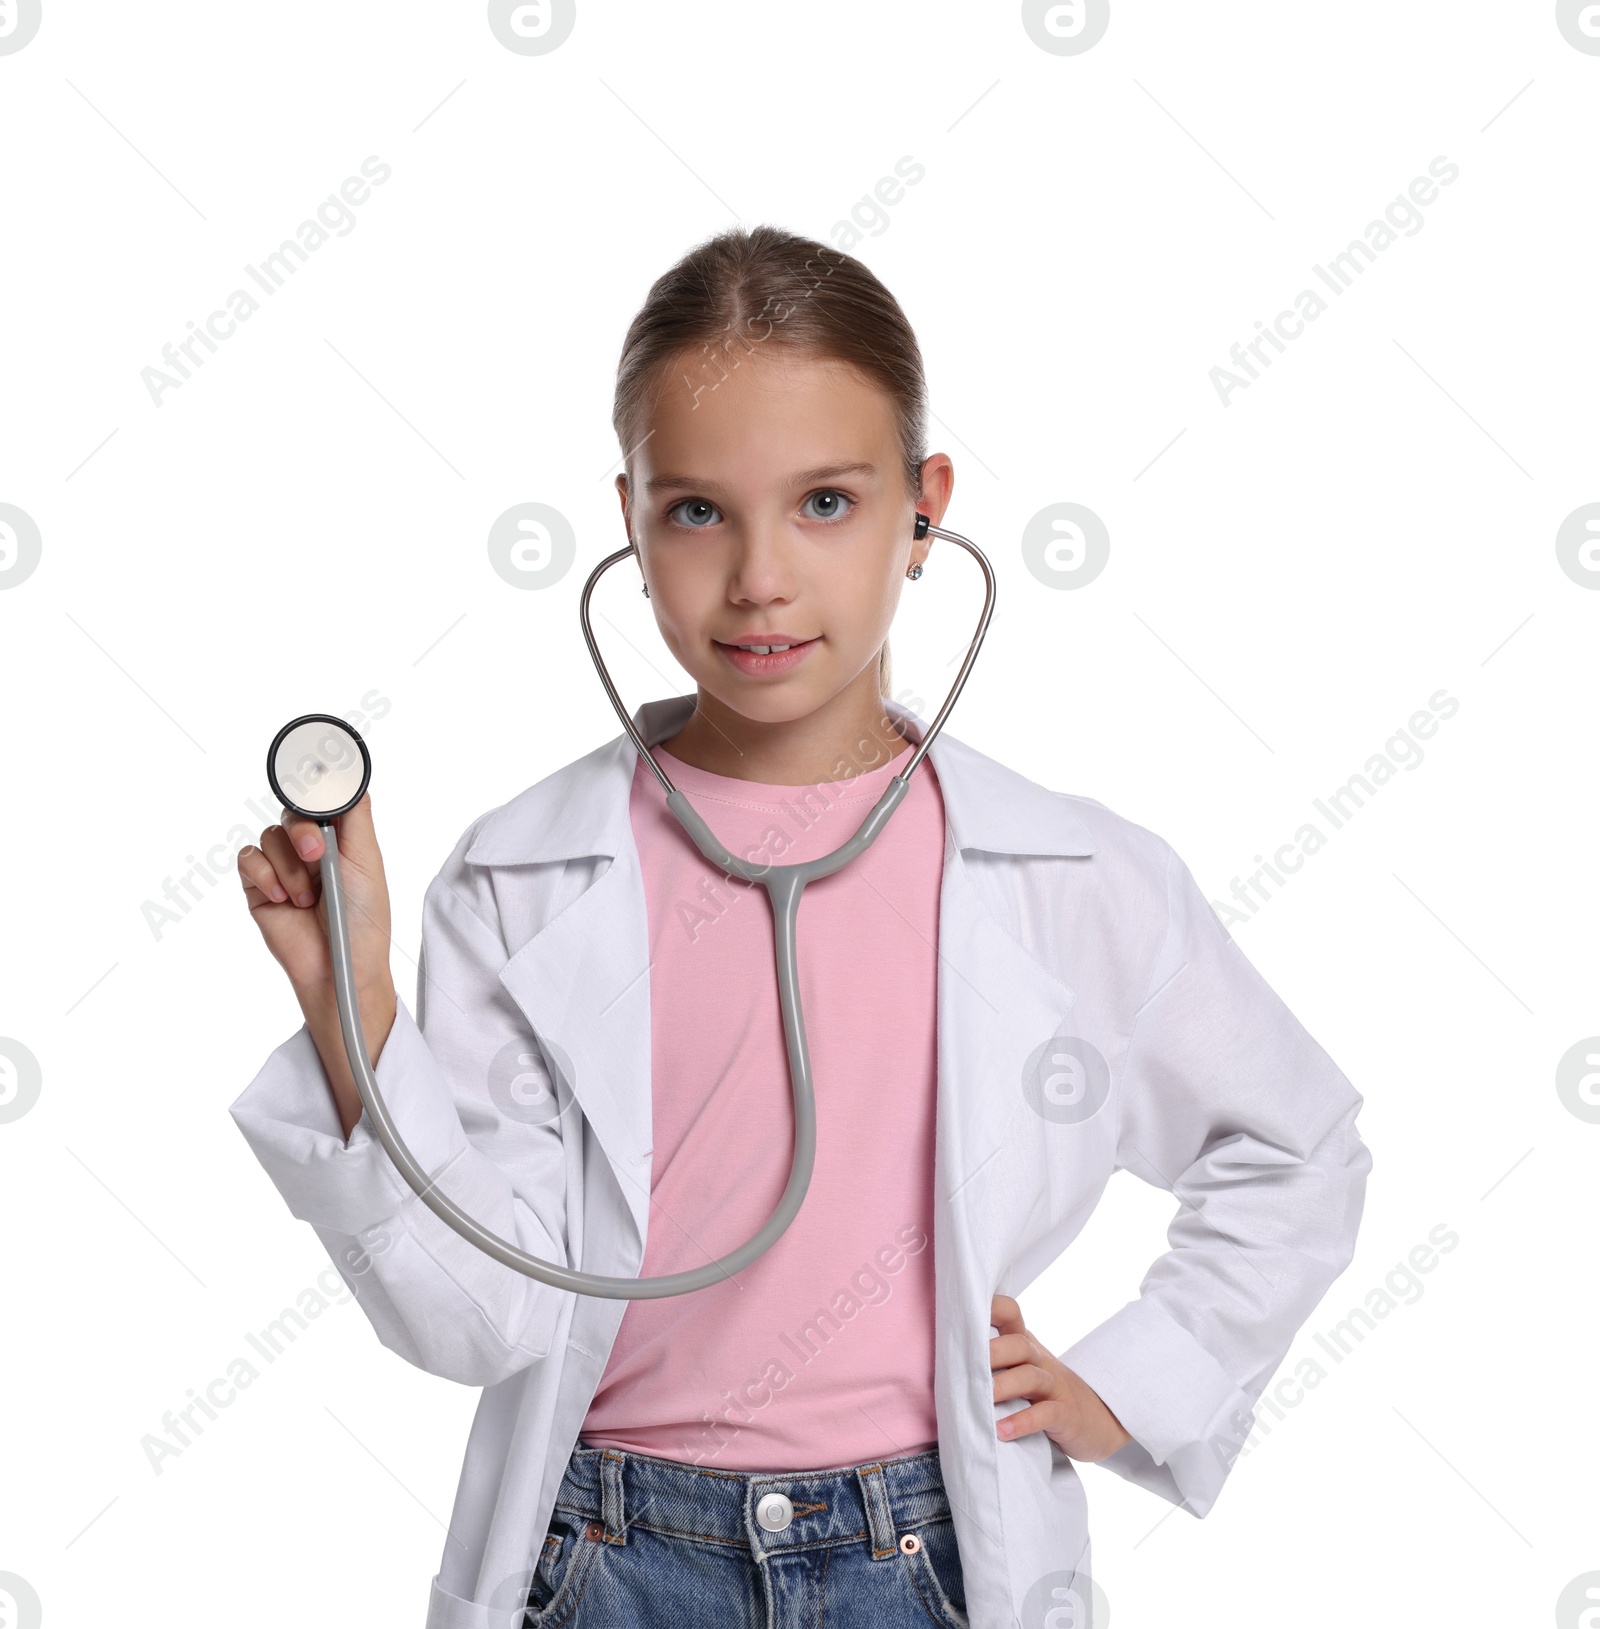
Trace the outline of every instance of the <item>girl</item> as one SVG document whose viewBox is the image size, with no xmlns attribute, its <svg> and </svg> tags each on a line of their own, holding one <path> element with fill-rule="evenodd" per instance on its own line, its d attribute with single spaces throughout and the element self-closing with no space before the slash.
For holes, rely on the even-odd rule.
<svg viewBox="0 0 1600 1629">
<path fill-rule="evenodd" d="M 694 1294 L 635 1302 L 577 1296 L 516 1273 L 476 1250 L 417 1201 L 371 1133 L 345 1057 L 333 998 L 315 824 L 287 817 L 238 857 L 247 903 L 306 1018 L 230 1110 L 292 1210 L 316 1228 L 384 1344 L 428 1371 L 483 1389 L 427 1622 L 431 1629 L 644 1626 L 1089 1626 L 1096 1597 L 1078 1461 L 1098 1462 L 1203 1517 L 1250 1431 L 1253 1403 L 1354 1246 L 1370 1159 L 1353 1126 L 1362 1098 L 1239 952 L 1170 846 L 1094 800 L 1042 788 L 943 732 L 883 833 L 861 857 L 807 889 L 798 925 L 801 990 L 816 1081 L 819 1150 L 806 1205 L 780 1241 L 734 1278 Z M 338 821 L 365 1033 L 383 1096 L 417 1159 L 467 1212 L 532 1254 L 604 1274 L 658 1276 L 717 1260 L 773 1211 L 791 1163 L 790 1084 L 773 975 L 770 909 L 699 856 L 624 733 L 472 823 L 426 895 L 415 1022 L 389 979 L 389 906 L 369 796 Z M 634 720 L 669 775 L 734 853 L 785 864 L 826 854 L 852 834 L 919 741 L 924 721 L 889 695 L 887 633 L 905 583 L 921 576 L 954 479 L 949 457 L 927 453 L 921 353 L 898 303 L 858 260 L 765 226 L 708 240 L 657 281 L 625 338 L 615 393 L 622 517 L 659 630 L 697 691 L 644 706 Z M 1059 1355 L 1028 1332 L 1015 1296 L 1069 1244 L 1117 1167 L 1174 1192 L 1182 1207 L 1138 1297 Z"/>
</svg>

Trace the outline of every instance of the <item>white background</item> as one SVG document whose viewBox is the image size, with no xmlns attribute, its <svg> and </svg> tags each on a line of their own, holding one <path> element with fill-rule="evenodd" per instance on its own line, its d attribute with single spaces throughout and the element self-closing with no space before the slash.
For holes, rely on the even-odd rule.
<svg viewBox="0 0 1600 1629">
<path fill-rule="evenodd" d="M 949 731 L 1052 788 L 1090 795 L 1168 838 L 1219 903 L 1443 689 L 1460 707 L 1235 937 L 1361 1092 L 1373 1168 L 1357 1255 L 1290 1350 L 1329 1371 L 1263 1425 L 1204 1522 L 1088 1466 L 1096 1572 L 1117 1626 L 1550 1621 L 1568 1584 L 1597 1567 L 1593 1198 L 1600 1129 L 1562 1104 L 1556 1063 L 1600 1027 L 1596 1001 L 1593 672 L 1599 599 L 1558 565 L 1562 519 L 1598 499 L 1595 173 L 1600 60 L 1563 39 L 1551 4 L 1115 4 L 1104 39 L 1077 56 L 1041 50 L 1011 4 L 580 4 L 571 38 L 546 56 L 507 50 L 477 4 L 46 4 L 37 38 L 0 61 L 0 495 L 39 526 L 40 566 L 1 597 L 0 1030 L 40 1060 L 42 1096 L 0 1132 L 0 1566 L 37 1590 L 47 1623 L 420 1624 L 477 1394 L 406 1366 L 348 1302 L 332 1307 L 157 1476 L 142 1444 L 331 1265 L 261 1172 L 225 1110 L 301 1016 L 243 907 L 231 854 L 261 831 L 266 744 L 283 721 L 310 709 L 362 717 L 394 906 L 397 984 L 410 1003 L 422 890 L 475 817 L 618 731 L 580 642 L 576 596 L 593 562 L 622 544 L 609 409 L 620 338 L 653 278 L 712 231 L 769 221 L 835 244 L 859 207 L 862 257 L 901 300 L 925 348 L 939 448 L 958 470 L 949 523 L 987 548 L 1001 579 L 992 634 Z M 1028 1322 L 1056 1352 L 1136 1293 L 1174 1205 L 1124 1174 L 1077 1243 L 1022 1298 Z M 939 545 L 894 628 L 895 684 L 935 703 L 981 603 L 971 562 Z M 521 593 L 490 569 L 485 538 L 496 515 L 532 500 L 571 520 L 579 562 L 554 588 Z M 1092 584 L 1053 589 L 1023 565 L 1023 527 L 1056 502 L 1086 504 L 1110 530 L 1110 563 Z M 617 680 L 633 702 L 686 690 L 629 572 L 601 585 Z M 373 154 L 393 174 L 271 299 L 244 277 Z M 1461 173 L 1342 296 L 1314 276 L 1442 154 Z M 1443 1222 L 1460 1241 L 1339 1364 L 1316 1343 Z M 1307 287 L 1330 308 L 1226 406 L 1207 375 Z M 140 375 L 241 286 L 262 308 L 157 406 Z M 146 907 L 210 853 L 217 873 L 158 934 Z M 861 201 L 909 154 L 927 173 L 878 216 Z"/>
</svg>

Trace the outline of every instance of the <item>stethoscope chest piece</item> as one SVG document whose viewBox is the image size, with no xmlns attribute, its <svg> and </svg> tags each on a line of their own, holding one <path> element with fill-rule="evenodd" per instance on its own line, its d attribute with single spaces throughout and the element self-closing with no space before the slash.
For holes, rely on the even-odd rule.
<svg viewBox="0 0 1600 1629">
<path fill-rule="evenodd" d="M 356 806 L 367 791 L 372 762 L 364 741 L 349 724 L 333 715 L 307 714 L 290 721 L 275 735 L 267 756 L 267 776 L 273 792 L 291 812 L 319 822 L 329 822 Z"/>
</svg>

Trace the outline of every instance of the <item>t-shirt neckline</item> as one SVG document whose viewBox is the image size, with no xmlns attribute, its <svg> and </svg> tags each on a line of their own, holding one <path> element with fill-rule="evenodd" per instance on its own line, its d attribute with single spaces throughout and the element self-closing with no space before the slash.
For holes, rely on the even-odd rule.
<svg viewBox="0 0 1600 1629">
<path fill-rule="evenodd" d="M 822 790 L 835 802 L 875 801 L 884 791 L 890 778 L 903 772 L 916 745 L 908 741 L 894 758 L 851 776 L 815 783 L 790 784 L 755 781 L 715 773 L 683 761 L 660 744 L 651 748 L 674 785 L 684 792 L 732 803 L 776 807 Z M 641 761 L 639 771 L 649 774 Z"/>
</svg>

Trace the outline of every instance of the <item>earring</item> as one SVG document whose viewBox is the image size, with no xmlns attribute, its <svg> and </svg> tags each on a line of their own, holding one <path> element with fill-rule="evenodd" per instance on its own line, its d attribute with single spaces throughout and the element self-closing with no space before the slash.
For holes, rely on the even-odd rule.
<svg viewBox="0 0 1600 1629">
<path fill-rule="evenodd" d="M 911 566 L 908 570 L 905 576 L 914 581 L 920 579 L 923 574 L 924 567 L 919 563 Z"/>
<path fill-rule="evenodd" d="M 645 597 L 649 598 L 649 592 L 647 583 L 641 582 L 641 590 Z M 630 548 L 633 548 L 637 556 L 637 546 L 634 539 L 630 536 L 628 540 Z"/>
</svg>

